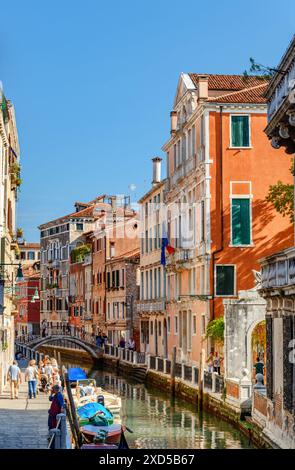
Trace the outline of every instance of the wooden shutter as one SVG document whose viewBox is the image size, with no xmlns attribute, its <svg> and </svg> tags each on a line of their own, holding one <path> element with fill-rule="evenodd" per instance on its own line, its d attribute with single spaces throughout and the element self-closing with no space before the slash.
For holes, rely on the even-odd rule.
<svg viewBox="0 0 295 470">
<path fill-rule="evenodd" d="M 234 295 L 234 266 L 218 265 L 216 267 L 216 295 Z"/>
<path fill-rule="evenodd" d="M 249 245 L 251 241 L 250 230 L 250 199 L 232 199 L 232 243 L 235 245 Z"/>
<path fill-rule="evenodd" d="M 284 408 L 291 412 L 293 411 L 293 400 L 294 396 L 293 383 L 293 372 L 294 364 L 290 360 L 289 356 L 290 350 L 289 343 L 293 338 L 294 320 L 292 316 L 283 317 L 283 404 Z"/>
<path fill-rule="evenodd" d="M 248 147 L 250 143 L 249 138 L 249 116 L 232 116 L 231 119 L 231 145 L 234 147 Z"/>
</svg>

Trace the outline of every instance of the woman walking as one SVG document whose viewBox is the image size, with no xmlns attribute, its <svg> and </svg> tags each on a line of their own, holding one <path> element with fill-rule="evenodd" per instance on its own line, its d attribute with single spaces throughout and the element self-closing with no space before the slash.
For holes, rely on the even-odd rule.
<svg viewBox="0 0 295 470">
<path fill-rule="evenodd" d="M 29 399 L 36 398 L 37 387 L 38 371 L 35 360 L 31 360 L 25 372 L 25 378 L 28 383 L 28 391 Z"/>
</svg>

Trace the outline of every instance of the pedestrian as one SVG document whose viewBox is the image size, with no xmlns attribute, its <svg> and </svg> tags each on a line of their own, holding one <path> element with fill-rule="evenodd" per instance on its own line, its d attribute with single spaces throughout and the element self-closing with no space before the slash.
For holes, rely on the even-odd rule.
<svg viewBox="0 0 295 470">
<path fill-rule="evenodd" d="M 217 372 L 219 376 L 220 374 L 220 367 L 221 359 L 218 352 L 215 352 L 213 362 L 213 366 L 214 372 Z"/>
<path fill-rule="evenodd" d="M 53 368 L 50 359 L 47 359 L 47 361 L 44 368 L 44 372 L 46 376 L 48 384 L 51 385 L 53 380 Z"/>
<path fill-rule="evenodd" d="M 126 343 L 124 338 L 122 335 L 119 342 L 119 347 L 121 348 L 125 348 Z"/>
<path fill-rule="evenodd" d="M 100 333 L 98 336 L 97 334 L 96 341 L 96 345 L 100 347 L 101 347 L 103 343 L 103 339 Z"/>
<path fill-rule="evenodd" d="M 259 356 L 257 356 L 256 361 L 256 362 L 253 366 L 254 371 L 255 369 L 255 378 L 257 384 L 256 374 L 260 374 L 264 375 L 264 365 L 263 361 L 261 361 Z M 264 381 L 261 383 L 264 384 Z"/>
<path fill-rule="evenodd" d="M 36 362 L 35 360 L 31 360 L 25 372 L 25 378 L 28 383 L 28 394 L 30 399 L 35 398 L 36 398 L 37 385 L 38 375 L 38 371 L 36 366 Z"/>
<path fill-rule="evenodd" d="M 48 417 L 48 426 L 49 430 L 52 429 L 56 428 L 57 422 L 57 415 L 64 412 L 64 399 L 60 386 L 56 384 L 52 387 L 50 397 L 49 395 L 49 400 L 51 403 L 50 409 L 48 411 L 49 416 Z"/>
<path fill-rule="evenodd" d="M 133 337 L 129 338 L 128 343 L 128 349 L 134 351 L 135 349 L 135 342 L 133 338 L 131 338 Z"/>
<path fill-rule="evenodd" d="M 208 372 L 211 373 L 213 372 L 214 354 L 213 351 L 211 351 L 207 359 Z"/>
<path fill-rule="evenodd" d="M 9 368 L 8 371 L 7 375 L 7 379 L 10 383 L 11 400 L 15 398 L 18 399 L 18 391 L 19 385 L 21 381 L 21 374 L 20 369 L 16 360 L 14 360 L 12 364 Z"/>
</svg>

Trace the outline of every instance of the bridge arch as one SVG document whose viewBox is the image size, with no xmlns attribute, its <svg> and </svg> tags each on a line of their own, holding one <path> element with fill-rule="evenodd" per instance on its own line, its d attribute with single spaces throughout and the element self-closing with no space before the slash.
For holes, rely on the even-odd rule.
<svg viewBox="0 0 295 470">
<path fill-rule="evenodd" d="M 55 341 L 66 340 L 70 342 L 74 343 L 78 345 L 84 350 L 90 354 L 93 358 L 97 359 L 99 356 L 99 349 L 97 346 L 89 344 L 78 338 L 66 335 L 51 335 L 44 338 L 40 338 L 30 343 L 29 346 L 34 350 L 46 344 L 49 344 Z"/>
</svg>

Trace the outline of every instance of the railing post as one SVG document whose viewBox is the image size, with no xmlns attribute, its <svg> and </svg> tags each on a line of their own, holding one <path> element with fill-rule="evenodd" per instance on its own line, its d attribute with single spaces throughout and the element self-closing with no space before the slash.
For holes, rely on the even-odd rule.
<svg viewBox="0 0 295 470">
<path fill-rule="evenodd" d="M 185 381 L 185 365 L 183 362 L 181 365 L 181 380 Z"/>
<path fill-rule="evenodd" d="M 212 392 L 215 393 L 216 393 L 216 376 L 219 375 L 215 372 L 213 372 L 212 375 Z"/>
<path fill-rule="evenodd" d="M 166 374 L 167 372 L 167 360 L 165 357 L 163 360 L 163 373 Z"/>
<path fill-rule="evenodd" d="M 137 351 L 133 351 L 133 364 L 137 364 Z"/>
<path fill-rule="evenodd" d="M 156 355 L 155 362 L 155 370 L 158 371 L 158 359 L 159 359 Z"/>
<path fill-rule="evenodd" d="M 192 366 L 192 377 L 191 381 L 194 386 L 195 383 L 195 374 L 196 366 Z"/>
<path fill-rule="evenodd" d="M 147 354 L 146 357 L 147 369 L 150 369 L 150 354 Z"/>
<path fill-rule="evenodd" d="M 53 434 L 54 435 L 53 442 L 53 449 L 61 449 L 61 433 L 60 429 L 51 429 L 49 432 L 51 438 Z"/>
<path fill-rule="evenodd" d="M 56 416 L 57 422 L 60 418 L 60 448 L 62 449 L 66 449 L 66 434 L 67 430 L 66 423 L 66 414 L 62 413 L 61 413 Z"/>
</svg>

